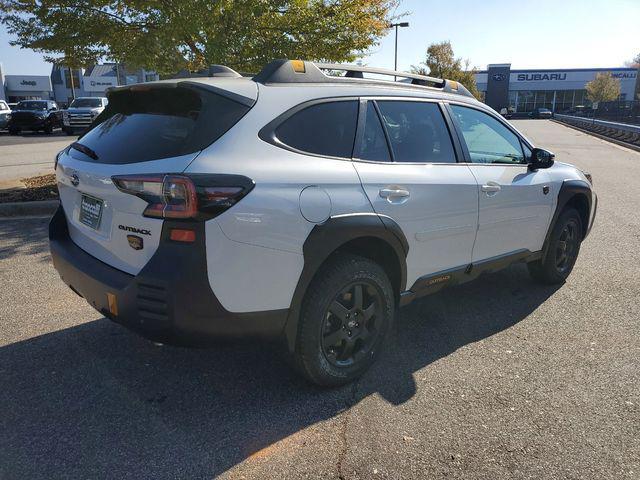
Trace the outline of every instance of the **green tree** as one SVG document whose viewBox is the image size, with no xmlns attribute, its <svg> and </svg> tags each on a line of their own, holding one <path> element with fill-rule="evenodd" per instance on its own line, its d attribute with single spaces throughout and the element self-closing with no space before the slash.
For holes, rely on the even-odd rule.
<svg viewBox="0 0 640 480">
<path fill-rule="evenodd" d="M 0 0 L 0 19 L 17 39 L 10 44 L 44 53 L 47 59 L 70 65 L 86 65 L 103 59 L 121 61 L 133 67 L 154 69 L 163 74 L 170 74 L 182 69 L 197 70 L 212 64 L 224 64 L 241 71 L 255 72 L 273 58 L 297 58 L 332 61 L 351 61 L 362 55 L 386 33 L 399 0 L 76 0 Z"/>
<path fill-rule="evenodd" d="M 418 74 L 429 75 L 440 78 L 444 78 L 457 81 L 464 85 L 477 99 L 480 95 L 475 80 L 476 69 L 470 67 L 470 62 L 461 58 L 456 58 L 452 47 L 450 41 L 445 41 L 431 44 L 427 49 L 425 60 L 418 65 L 411 67 L 411 71 Z"/>
<path fill-rule="evenodd" d="M 632 60 L 625 62 L 625 66 L 633 68 L 637 68 L 640 69 L 640 53 L 638 53 Z"/>
<path fill-rule="evenodd" d="M 586 88 L 588 99 L 593 102 L 603 102 L 616 100 L 620 94 L 620 84 L 619 80 L 611 76 L 611 72 L 603 72 L 597 74 L 595 79 L 587 83 L 585 88 Z"/>
</svg>

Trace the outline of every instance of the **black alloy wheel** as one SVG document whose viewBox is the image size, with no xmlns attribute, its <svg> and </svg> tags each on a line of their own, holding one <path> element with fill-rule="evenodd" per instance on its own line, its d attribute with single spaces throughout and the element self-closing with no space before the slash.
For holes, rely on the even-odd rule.
<svg viewBox="0 0 640 480">
<path fill-rule="evenodd" d="M 327 360 L 334 366 L 341 367 L 352 365 L 368 354 L 381 331 L 377 324 L 379 311 L 381 307 L 380 296 L 375 286 L 366 282 L 354 282 L 338 293 L 325 314 L 325 320 L 322 330 L 321 342 L 322 350 Z"/>
<path fill-rule="evenodd" d="M 575 219 L 570 219 L 561 231 L 555 250 L 555 263 L 559 273 L 564 274 L 567 269 L 573 266 L 575 262 L 580 243 L 579 236 L 579 226 Z"/>
</svg>

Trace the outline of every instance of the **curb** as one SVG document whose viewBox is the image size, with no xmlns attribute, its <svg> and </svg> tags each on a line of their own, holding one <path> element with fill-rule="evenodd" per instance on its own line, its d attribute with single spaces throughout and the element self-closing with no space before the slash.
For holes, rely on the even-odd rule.
<svg viewBox="0 0 640 480">
<path fill-rule="evenodd" d="M 0 218 L 23 216 L 38 216 L 53 215 L 59 204 L 59 200 L 47 200 L 43 201 L 14 202 L 4 203 L 0 203 Z"/>
<path fill-rule="evenodd" d="M 640 152 L 640 146 L 639 146 L 615 139 L 586 129 L 581 128 L 577 126 L 554 119 L 550 120 L 554 122 L 564 126 L 581 132 L 601 139 L 635 151 Z"/>
</svg>

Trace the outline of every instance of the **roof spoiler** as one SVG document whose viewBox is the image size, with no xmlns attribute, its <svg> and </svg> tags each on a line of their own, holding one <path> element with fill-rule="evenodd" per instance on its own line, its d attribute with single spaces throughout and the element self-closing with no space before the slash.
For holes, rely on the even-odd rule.
<svg viewBox="0 0 640 480">
<path fill-rule="evenodd" d="M 107 88 L 105 92 L 108 99 L 114 93 L 126 91 L 137 92 L 148 92 L 152 90 L 164 89 L 187 88 L 204 90 L 215 93 L 235 101 L 249 107 L 255 106 L 256 99 L 220 87 L 214 84 L 200 82 L 191 80 L 188 78 L 177 78 L 175 79 L 144 83 L 140 83 Z"/>
<path fill-rule="evenodd" d="M 259 73 L 252 78 L 255 82 L 266 84 L 293 83 L 335 83 L 339 82 L 346 83 L 364 82 L 369 83 L 400 83 L 414 86 L 440 89 L 444 92 L 472 97 L 474 96 L 459 82 L 416 74 L 384 69 L 359 66 L 328 63 L 320 63 L 298 60 L 279 59 L 269 63 Z M 387 80 L 364 78 L 364 73 L 379 75 L 394 78 Z M 322 71 L 345 71 L 344 76 L 335 76 L 327 75 Z"/>
</svg>

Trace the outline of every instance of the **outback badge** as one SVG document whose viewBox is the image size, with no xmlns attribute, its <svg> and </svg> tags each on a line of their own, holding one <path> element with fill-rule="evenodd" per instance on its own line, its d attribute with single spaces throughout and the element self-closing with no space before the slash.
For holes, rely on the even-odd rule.
<svg viewBox="0 0 640 480">
<path fill-rule="evenodd" d="M 143 247 L 143 240 L 141 237 L 134 235 L 127 235 L 127 239 L 130 246 L 132 248 L 135 250 L 141 250 Z"/>
</svg>

